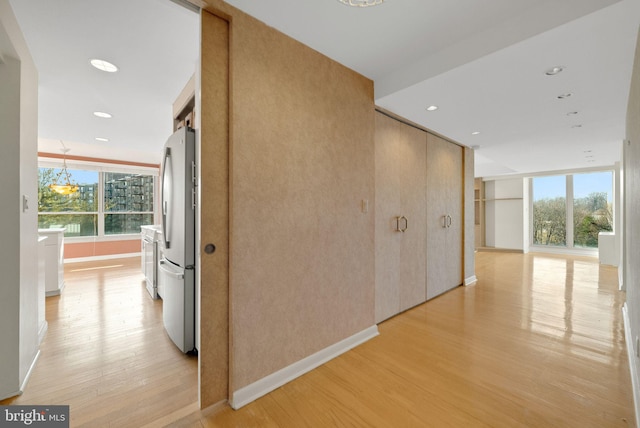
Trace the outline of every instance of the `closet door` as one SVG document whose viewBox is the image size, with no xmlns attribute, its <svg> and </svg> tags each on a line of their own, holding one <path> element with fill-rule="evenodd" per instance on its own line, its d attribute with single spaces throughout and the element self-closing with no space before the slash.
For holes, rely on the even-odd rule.
<svg viewBox="0 0 640 428">
<path fill-rule="evenodd" d="M 427 139 L 427 234 L 428 238 L 427 259 L 427 277 L 426 298 L 430 299 L 462 284 L 463 238 L 462 230 L 463 224 L 463 175 L 462 148 L 432 134 L 428 134 Z"/>
<path fill-rule="evenodd" d="M 376 322 L 382 321 L 398 313 L 426 301 L 426 134 L 426 133 L 381 114 L 376 113 L 376 151 L 376 233 Z"/>
</svg>

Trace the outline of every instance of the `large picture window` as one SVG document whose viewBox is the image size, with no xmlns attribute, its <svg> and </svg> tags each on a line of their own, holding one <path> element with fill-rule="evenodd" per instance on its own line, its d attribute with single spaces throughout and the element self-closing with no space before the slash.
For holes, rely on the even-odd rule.
<svg viewBox="0 0 640 428">
<path fill-rule="evenodd" d="M 154 208 L 155 176 L 150 174 L 113 172 L 94 170 L 68 169 L 72 182 L 78 185 L 78 191 L 68 195 L 59 194 L 48 187 L 59 172 L 60 168 L 40 167 L 39 174 L 38 205 L 39 209 L 38 224 L 39 228 L 66 227 L 65 237 L 82 237 L 139 234 L 141 225 L 154 223 Z"/>
<path fill-rule="evenodd" d="M 575 174 L 558 176 L 536 177 L 532 179 L 532 235 L 534 245 L 593 249 L 598 248 L 598 240 L 599 232 L 613 231 L 613 173 L 610 171 L 600 172 Z"/>
</svg>

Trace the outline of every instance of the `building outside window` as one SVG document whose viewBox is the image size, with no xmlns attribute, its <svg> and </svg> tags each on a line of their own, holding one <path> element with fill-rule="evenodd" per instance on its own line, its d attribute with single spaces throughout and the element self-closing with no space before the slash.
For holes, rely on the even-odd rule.
<svg viewBox="0 0 640 428">
<path fill-rule="evenodd" d="M 38 228 L 66 227 L 65 237 L 97 237 L 139 234 L 141 225 L 154 223 L 154 214 L 155 176 L 145 172 L 114 172 L 88 169 L 68 169 L 72 182 L 78 185 L 78 191 L 69 195 L 60 195 L 48 187 L 61 169 L 50 167 L 40 167 L 39 172 L 38 206 L 39 212 Z"/>
</svg>

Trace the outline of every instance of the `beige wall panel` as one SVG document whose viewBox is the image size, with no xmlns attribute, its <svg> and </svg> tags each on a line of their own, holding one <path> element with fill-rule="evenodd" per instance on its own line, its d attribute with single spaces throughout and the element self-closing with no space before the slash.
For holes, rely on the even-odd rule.
<svg viewBox="0 0 640 428">
<path fill-rule="evenodd" d="M 229 102 L 228 22 L 207 12 L 202 12 L 201 121 L 200 125 L 201 207 L 201 246 L 199 250 L 201 257 L 201 309 L 200 372 L 201 404 L 203 408 L 228 398 L 229 325 L 229 298 L 228 288 L 229 278 L 229 130 L 228 106 Z M 204 253 L 203 246 L 212 242 L 217 248 L 213 254 Z"/>
<path fill-rule="evenodd" d="M 402 124 L 398 121 L 377 112 L 375 119 L 376 126 L 375 133 L 375 168 L 376 172 L 375 201 L 375 258 L 376 286 L 375 299 L 376 305 L 375 318 L 376 322 L 380 322 L 400 312 L 400 266 L 402 234 L 396 231 L 396 217 L 401 215 L 401 200 L 399 191 L 402 180 L 400 173 L 403 153 L 400 149 L 400 135 Z"/>
<path fill-rule="evenodd" d="M 269 27 L 219 1 L 209 1 L 210 6 L 218 8 L 231 17 L 231 255 L 230 285 L 231 301 L 231 391 L 235 391 L 320 350 L 374 325 L 374 209 L 362 212 L 362 199 L 374 205 L 374 111 L 372 82 Z"/>
</svg>

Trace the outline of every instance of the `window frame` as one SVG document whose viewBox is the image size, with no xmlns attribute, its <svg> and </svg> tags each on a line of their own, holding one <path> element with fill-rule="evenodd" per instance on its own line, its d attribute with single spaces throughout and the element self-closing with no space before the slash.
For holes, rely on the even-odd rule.
<svg viewBox="0 0 640 428">
<path fill-rule="evenodd" d="M 612 185 L 611 189 L 612 207 L 612 232 L 617 234 L 616 213 L 618 208 L 616 203 L 617 199 L 617 170 L 613 167 L 609 168 L 582 170 L 567 172 L 551 172 L 543 174 L 538 174 L 528 178 L 529 198 L 529 246 L 530 251 L 541 251 L 551 253 L 598 256 L 599 248 L 576 247 L 574 241 L 574 184 L 573 179 L 575 175 L 595 173 L 611 173 L 611 179 Z M 534 211 L 533 207 L 534 203 L 534 178 L 550 177 L 548 176 L 564 176 L 565 180 L 566 228 L 566 246 L 551 246 L 538 244 L 534 244 L 534 230 L 533 223 Z"/>
<path fill-rule="evenodd" d="M 159 192 L 159 167 L 149 167 L 116 163 L 76 160 L 72 160 L 66 159 L 67 170 L 85 170 L 98 172 L 98 212 L 73 212 L 68 214 L 97 214 L 97 235 L 93 236 L 71 237 L 65 237 L 65 242 L 74 242 L 79 243 L 86 242 L 109 241 L 134 240 L 140 239 L 140 233 L 116 234 L 111 234 L 107 235 L 104 230 L 106 214 L 148 214 L 149 212 L 137 213 L 139 212 L 104 212 L 104 173 L 109 173 L 140 174 L 149 175 L 154 177 L 153 189 L 153 196 L 154 200 L 153 209 L 153 224 L 157 224 L 159 220 L 158 204 Z M 45 158 L 47 159 L 38 158 L 38 168 L 57 168 L 59 169 L 63 167 L 63 160 L 59 159 Z M 42 215 L 49 215 L 48 212 L 43 212 Z M 41 214 L 38 206 L 38 216 Z M 54 214 L 66 214 L 64 213 L 51 213 Z"/>
</svg>

